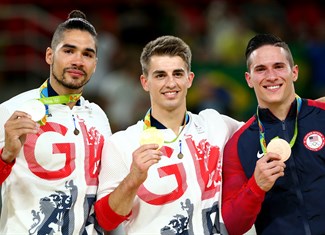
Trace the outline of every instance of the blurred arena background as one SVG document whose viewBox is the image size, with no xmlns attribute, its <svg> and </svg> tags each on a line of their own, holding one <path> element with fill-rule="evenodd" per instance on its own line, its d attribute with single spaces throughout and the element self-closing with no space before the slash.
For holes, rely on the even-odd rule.
<svg viewBox="0 0 325 235">
<path fill-rule="evenodd" d="M 142 48 L 150 40 L 161 35 L 169 34 L 181 37 L 191 46 L 193 54 L 193 70 L 196 75 L 194 84 L 188 95 L 188 110 L 195 112 L 208 107 L 214 108 L 239 120 L 247 120 L 255 110 L 256 103 L 253 91 L 248 89 L 244 77 L 245 68 L 244 51 L 248 40 L 256 33 L 268 32 L 276 34 L 286 40 L 291 48 L 295 61 L 300 67 L 300 75 L 296 85 L 297 91 L 302 97 L 315 98 L 325 95 L 325 76 L 323 67 L 325 66 L 325 25 L 324 2 L 318 1 L 228 0 L 159 0 L 155 1 L 145 0 L 74 0 L 68 1 L 36 0 L 32 1 L 22 0 L 0 0 L 0 103 L 25 90 L 39 86 L 49 75 L 49 68 L 45 61 L 45 50 L 50 44 L 52 34 L 58 23 L 65 19 L 72 9 L 79 9 L 85 12 L 89 20 L 97 29 L 99 36 L 99 61 L 96 72 L 84 93 L 87 98 L 100 104 L 107 113 L 114 131 L 124 128 L 142 117 L 149 107 L 148 95 L 140 88 L 139 77 L 141 70 L 139 59 Z"/>
<path fill-rule="evenodd" d="M 66 19 L 68 13 L 74 9 L 79 9 L 86 13 L 88 19 L 97 29 L 99 36 L 99 61 L 96 72 L 83 94 L 90 100 L 97 102 L 107 113 L 114 132 L 132 124 L 142 117 L 149 107 L 149 101 L 146 93 L 142 89 L 139 82 L 141 70 L 139 59 L 142 48 L 150 40 L 162 35 L 168 34 L 180 37 L 190 45 L 193 53 L 192 71 L 196 74 L 193 86 L 188 95 L 188 107 L 190 111 L 197 112 L 205 108 L 214 108 L 223 113 L 244 121 L 248 119 L 256 109 L 256 103 L 253 91 L 247 87 L 244 77 L 246 69 L 244 54 L 246 43 L 256 33 L 268 32 L 276 34 L 288 42 L 294 56 L 295 62 L 300 68 L 299 78 L 296 84 L 297 91 L 300 96 L 310 98 L 325 96 L 325 25 L 324 2 L 298 0 L 294 1 L 250 0 L 126 0 L 55 0 L 14 0 L 1 0 L 0 5 L 0 103 L 23 91 L 40 86 L 49 75 L 49 68 L 45 61 L 45 50 L 50 44 L 51 37 L 58 23 Z M 124 234 L 120 229 L 109 234 Z"/>
</svg>

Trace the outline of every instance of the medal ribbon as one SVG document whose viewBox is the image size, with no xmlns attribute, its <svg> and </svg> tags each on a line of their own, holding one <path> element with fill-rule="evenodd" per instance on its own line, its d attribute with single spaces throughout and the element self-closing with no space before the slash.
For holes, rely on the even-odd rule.
<svg viewBox="0 0 325 235">
<path fill-rule="evenodd" d="M 259 134 L 260 144 L 263 152 L 265 155 L 267 151 L 266 150 L 267 147 L 265 137 L 265 129 L 259 117 L 258 110 L 258 106 L 257 109 L 257 118 L 259 129 Z M 302 102 L 301 98 L 297 95 L 296 94 L 297 106 L 296 116 L 295 125 L 294 134 L 289 144 L 291 148 L 292 148 L 296 140 L 298 132 L 298 123 L 297 125 L 298 119 L 298 115 L 300 111 Z M 274 137 L 277 138 L 279 137 Z"/>
<path fill-rule="evenodd" d="M 150 121 L 151 113 L 150 115 L 151 111 L 151 107 L 147 112 L 144 118 L 144 125 L 143 129 L 145 130 L 146 129 L 151 128 L 151 119 Z M 184 129 L 189 118 L 189 116 L 186 111 L 185 113 L 184 122 L 182 128 L 179 132 L 178 134 L 173 140 L 169 141 L 164 141 L 164 143 L 168 143 L 167 144 L 175 142 L 178 138 Z"/>
<path fill-rule="evenodd" d="M 49 114 L 48 107 L 48 105 L 53 104 L 65 104 L 75 102 L 77 102 L 80 98 L 82 94 L 71 94 L 65 95 L 53 96 L 49 97 L 48 93 L 48 89 L 47 84 L 48 86 L 48 80 L 47 80 L 41 85 L 40 90 L 40 97 L 42 98 L 38 99 L 45 105 L 46 110 L 46 114 L 42 120 L 41 119 L 40 124 L 44 125 L 46 122 L 46 118 Z"/>
</svg>

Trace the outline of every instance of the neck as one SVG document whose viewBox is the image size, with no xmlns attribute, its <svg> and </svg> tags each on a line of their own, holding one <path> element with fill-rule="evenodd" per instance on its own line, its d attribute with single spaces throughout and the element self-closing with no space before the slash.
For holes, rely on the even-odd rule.
<svg viewBox="0 0 325 235">
<path fill-rule="evenodd" d="M 280 120 L 283 121 L 287 116 L 290 109 L 291 105 L 295 98 L 295 97 L 292 99 L 288 99 L 288 102 L 286 102 L 279 104 L 277 103 L 266 106 L 267 107 L 259 106 L 262 108 L 268 108 L 272 113 L 272 114 Z"/>
<path fill-rule="evenodd" d="M 270 107 L 269 109 L 275 117 L 276 116 L 279 120 L 283 121 L 286 118 L 290 108 L 290 106 L 280 107 L 282 106 L 278 107 L 280 106 L 274 108 Z"/>
<path fill-rule="evenodd" d="M 55 79 L 51 78 L 50 79 L 50 85 L 52 88 L 52 89 L 56 95 L 61 96 L 72 95 L 77 94 L 81 94 L 82 92 L 82 90 L 78 89 L 69 89 L 65 87 L 61 84 L 56 81 Z M 71 109 L 76 105 L 77 101 L 75 102 L 69 102 L 65 104 Z"/>
<path fill-rule="evenodd" d="M 172 130 L 176 135 L 179 133 L 179 129 L 184 123 L 184 121 L 186 109 L 180 109 L 171 111 L 163 110 L 155 110 L 153 107 L 152 109 L 152 116 L 162 124 L 166 127 Z"/>
</svg>

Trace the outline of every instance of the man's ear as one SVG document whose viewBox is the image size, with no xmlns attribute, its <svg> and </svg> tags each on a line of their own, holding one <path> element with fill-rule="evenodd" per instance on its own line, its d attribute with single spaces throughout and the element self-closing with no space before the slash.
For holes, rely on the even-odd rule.
<svg viewBox="0 0 325 235">
<path fill-rule="evenodd" d="M 295 83 L 298 79 L 299 69 L 298 65 L 295 65 L 292 70 L 293 74 L 293 80 Z"/>
<path fill-rule="evenodd" d="M 187 88 L 190 88 L 192 85 L 195 75 L 193 72 L 190 72 L 188 76 L 188 80 L 189 82 Z"/>
<path fill-rule="evenodd" d="M 47 47 L 45 55 L 45 59 L 47 63 L 47 64 L 51 65 L 53 61 L 53 52 L 52 48 L 48 47 Z"/>
<path fill-rule="evenodd" d="M 140 81 L 142 86 L 144 90 L 148 92 L 149 90 L 148 78 L 142 74 L 140 77 Z"/>
<path fill-rule="evenodd" d="M 252 85 L 250 78 L 251 80 L 250 74 L 247 72 L 245 72 L 245 78 L 247 83 L 250 88 L 253 88 L 253 83 Z"/>
</svg>

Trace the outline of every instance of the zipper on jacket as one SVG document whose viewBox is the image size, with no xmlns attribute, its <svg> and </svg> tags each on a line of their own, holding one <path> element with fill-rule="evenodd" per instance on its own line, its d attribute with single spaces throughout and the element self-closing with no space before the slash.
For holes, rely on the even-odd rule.
<svg viewBox="0 0 325 235">
<path fill-rule="evenodd" d="M 296 170 L 296 165 L 293 154 L 291 156 L 292 159 L 288 159 L 291 160 L 286 164 L 289 164 L 291 170 L 290 170 L 292 178 L 295 188 L 296 194 L 299 204 L 299 210 L 302 215 L 302 221 L 304 228 L 305 234 L 307 235 L 312 235 L 308 221 L 307 215 L 306 215 L 304 207 L 304 201 L 302 193 L 300 188 L 299 187 L 300 183 L 299 182 L 298 176 Z M 289 134 L 286 127 L 286 123 L 285 121 L 281 121 L 283 134 L 284 134 L 284 138 L 290 143 Z"/>
<path fill-rule="evenodd" d="M 288 131 L 287 130 L 285 121 L 281 121 L 282 129 L 284 135 L 284 139 L 289 143 L 290 142 L 289 135 Z"/>
</svg>

